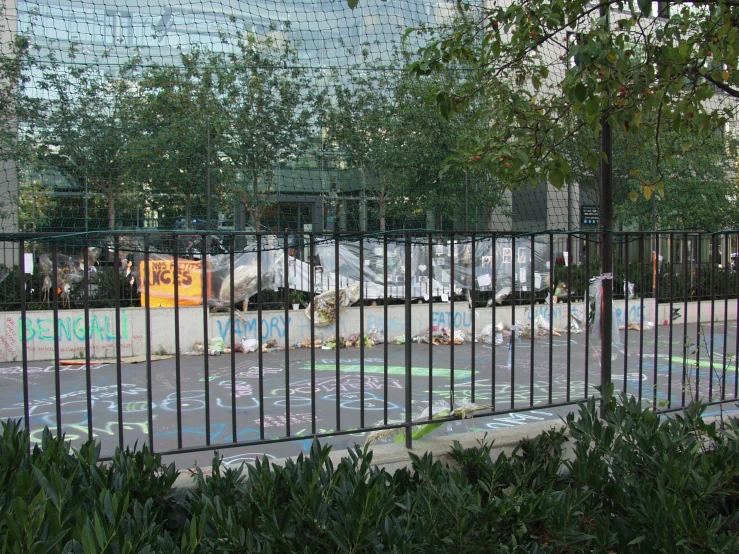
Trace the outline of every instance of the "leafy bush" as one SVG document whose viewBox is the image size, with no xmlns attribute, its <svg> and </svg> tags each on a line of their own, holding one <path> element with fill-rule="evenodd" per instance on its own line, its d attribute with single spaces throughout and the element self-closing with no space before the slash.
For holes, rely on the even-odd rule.
<svg viewBox="0 0 739 554">
<path fill-rule="evenodd" d="M 119 451 L 109 463 L 99 462 L 100 445 L 93 442 L 84 443 L 79 450 L 72 450 L 62 437 L 54 438 L 46 428 L 40 444 L 30 448 L 29 434 L 16 421 L 4 422 L 0 451 L 0 551 L 18 553 L 57 552 L 81 553 L 116 552 L 178 552 L 165 526 L 178 511 L 184 496 L 182 492 L 172 488 L 177 475 L 174 466 L 163 467 L 160 455 L 153 454 L 145 447 L 138 451 Z"/>
<path fill-rule="evenodd" d="M 732 418 L 724 427 L 703 422 L 701 405 L 691 405 L 684 414 L 666 419 L 625 396 L 616 399 L 605 390 L 605 416 L 599 419 L 595 399 L 581 406 L 578 417 L 569 415 L 565 426 L 521 442 L 511 454 L 491 459 L 492 443 L 452 448 L 453 468 L 427 455 L 410 454 L 413 468 L 389 473 L 372 465 L 372 452 L 356 446 L 336 465 L 329 458 L 330 448 L 314 442 L 309 453 L 278 467 L 266 461 L 238 468 L 224 467 L 216 454 L 209 476 L 196 469 L 193 488 L 187 496 L 172 488 L 177 472 L 146 449 L 118 451 L 110 462 L 99 463 L 99 447 L 90 442 L 77 451 L 45 432 L 41 445 L 29 450 L 28 434 L 15 421 L 4 424 L 0 449 L 0 547 L 3 552 L 268 552 L 272 553 L 359 552 L 511 553 L 518 552 L 734 553 L 739 551 L 739 440 L 739 422 Z"/>
</svg>

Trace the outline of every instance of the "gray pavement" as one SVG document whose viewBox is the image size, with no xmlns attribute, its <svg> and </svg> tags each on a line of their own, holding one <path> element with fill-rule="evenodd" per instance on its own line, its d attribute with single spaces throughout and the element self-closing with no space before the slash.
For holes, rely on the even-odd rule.
<svg viewBox="0 0 739 554">
<path fill-rule="evenodd" d="M 176 359 L 151 361 L 151 398 L 148 393 L 148 363 L 124 363 L 120 366 L 124 444 L 146 443 L 151 435 L 155 450 L 162 452 L 197 448 L 206 444 L 206 413 L 210 420 L 210 449 L 166 456 L 180 467 L 209 466 L 215 449 L 230 463 L 260 456 L 279 457 L 292 456 L 310 447 L 310 434 L 352 430 L 404 419 L 405 399 L 405 346 L 390 344 L 365 349 L 363 361 L 358 348 L 339 350 L 339 372 L 336 351 L 317 348 L 263 353 L 261 373 L 258 353 L 236 353 L 233 368 L 230 354 L 207 357 L 208 383 L 204 357 L 180 356 L 180 408 L 178 416 Z M 594 393 L 601 379 L 597 342 L 583 334 L 571 334 L 569 345 L 566 336 L 525 340 L 509 345 L 473 345 L 446 346 L 412 345 L 412 416 L 419 419 L 431 403 L 434 411 L 463 404 L 495 405 L 495 413 L 480 414 L 473 419 L 446 423 L 434 433 L 443 434 L 472 430 L 494 433 L 495 429 L 551 420 L 554 424 L 574 407 L 553 405 L 574 402 Z M 725 397 L 737 398 L 737 337 L 735 321 L 729 323 L 724 334 L 724 325 L 661 326 L 643 332 L 620 330 L 621 347 L 613 363 L 613 380 L 617 388 L 665 408 L 678 407 L 695 395 L 716 400 L 725 382 Z M 88 439 L 87 390 L 88 372 L 91 385 L 92 425 L 104 455 L 111 455 L 119 441 L 118 365 L 114 361 L 90 365 L 60 365 L 58 373 L 53 362 L 29 363 L 29 394 L 32 437 L 37 441 L 44 426 L 56 429 L 58 408 L 65 437 L 75 443 Z M 0 364 L 0 420 L 24 416 L 22 369 L 18 363 Z M 352 432 L 328 440 L 339 449 L 364 441 L 366 433 Z M 297 439 L 286 443 L 271 442 L 247 447 L 229 447 L 235 436 L 238 442 L 276 439 L 287 435 Z M 151 427 L 147 408 L 151 400 Z"/>
</svg>

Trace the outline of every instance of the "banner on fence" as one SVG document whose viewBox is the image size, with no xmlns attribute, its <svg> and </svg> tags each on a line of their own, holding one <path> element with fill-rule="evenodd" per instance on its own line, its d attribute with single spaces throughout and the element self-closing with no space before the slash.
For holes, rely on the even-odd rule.
<svg viewBox="0 0 739 554">
<path fill-rule="evenodd" d="M 144 261 L 139 262 L 139 275 L 146 275 L 148 280 L 149 302 L 150 307 L 171 307 L 175 305 L 175 283 L 178 283 L 178 302 L 180 306 L 188 306 L 203 305 L 202 261 L 177 259 L 176 271 L 173 257 L 165 255 L 154 254 L 149 262 L 149 271 L 147 275 Z M 141 307 L 146 306 L 146 285 L 142 284 L 140 290 Z M 208 279 L 208 295 L 210 295 L 210 279 Z"/>
</svg>

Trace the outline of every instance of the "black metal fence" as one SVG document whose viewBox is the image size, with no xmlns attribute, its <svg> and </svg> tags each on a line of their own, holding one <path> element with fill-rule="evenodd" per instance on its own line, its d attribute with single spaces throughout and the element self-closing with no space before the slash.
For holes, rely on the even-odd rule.
<svg viewBox="0 0 739 554">
<path fill-rule="evenodd" d="M 348 234 L 148 233 L 92 234 L 69 236 L 5 235 L 5 266 L 0 275 L 0 329 L 0 418 L 23 418 L 34 436 L 45 426 L 73 440 L 100 439 L 106 454 L 137 441 L 166 454 L 361 434 L 375 439 L 411 441 L 444 423 L 475 415 L 474 426 L 483 426 L 489 416 L 569 406 L 598 392 L 602 341 L 612 342 L 612 378 L 615 386 L 660 410 L 678 410 L 695 398 L 711 404 L 737 398 L 739 274 L 736 270 L 737 232 L 706 234 L 685 232 L 615 234 L 613 335 L 601 337 L 601 286 L 612 281 L 601 279 L 598 234 L 552 233 L 529 235 L 408 231 L 369 235 Z"/>
</svg>

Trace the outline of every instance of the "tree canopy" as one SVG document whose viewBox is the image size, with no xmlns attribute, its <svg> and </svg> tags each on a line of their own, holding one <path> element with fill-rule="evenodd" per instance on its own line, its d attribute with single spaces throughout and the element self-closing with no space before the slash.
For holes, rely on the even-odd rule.
<svg viewBox="0 0 739 554">
<path fill-rule="evenodd" d="M 687 137 L 670 130 L 665 132 L 660 140 L 664 158 L 661 169 L 662 176 L 654 195 L 650 189 L 642 190 L 642 182 L 658 179 L 657 171 L 652 162 L 655 155 L 655 144 L 637 144 L 637 137 L 617 128 L 613 133 L 612 175 L 614 222 L 617 227 L 631 228 L 635 225 L 644 230 L 688 229 L 713 231 L 736 227 L 738 214 L 735 206 L 737 189 L 735 170 L 736 149 L 733 139 L 718 133 L 709 136 L 697 147 L 684 153 L 681 147 Z M 586 136 L 580 136 L 564 145 L 563 154 L 571 166 L 574 180 L 583 188 L 592 190 L 592 196 L 597 197 L 599 186 L 599 171 L 588 166 L 580 153 L 589 148 L 593 156 L 597 156 L 599 144 Z"/>
<path fill-rule="evenodd" d="M 733 119 L 739 94 L 739 5 L 731 0 L 670 4 L 641 0 L 637 2 L 572 0 L 491 2 L 480 7 L 458 0 L 456 18 L 439 26 L 410 29 L 426 40 L 411 68 L 419 76 L 462 65 L 470 69 L 475 75 L 454 88 L 441 88 L 434 94 L 444 115 L 474 105 L 475 116 L 486 131 L 469 135 L 460 142 L 456 162 L 469 165 L 472 160 L 487 167 L 510 187 L 548 182 L 558 187 L 574 179 L 570 162 L 562 155 L 562 146 L 570 136 L 587 131 L 593 136 L 599 134 L 602 118 L 635 138 L 634 145 L 654 145 L 648 154 L 656 171 L 653 177 L 640 180 L 639 187 L 644 194 L 661 193 L 665 174 L 662 138 L 668 130 L 686 138 L 680 149 L 688 151 Z M 599 161 L 590 148 L 581 153 L 594 168 Z M 358 5 L 356 0 L 348 0 L 350 6 Z"/>
</svg>

